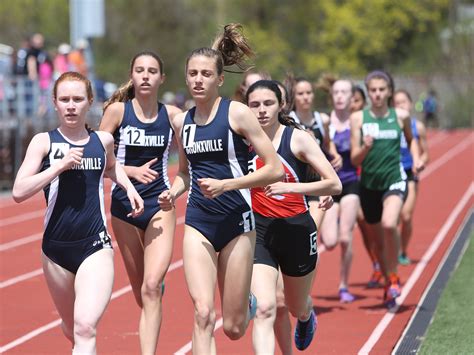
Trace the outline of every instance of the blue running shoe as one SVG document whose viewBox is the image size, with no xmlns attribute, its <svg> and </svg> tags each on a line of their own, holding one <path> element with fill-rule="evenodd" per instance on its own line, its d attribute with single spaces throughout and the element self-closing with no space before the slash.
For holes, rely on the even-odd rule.
<svg viewBox="0 0 474 355">
<path fill-rule="evenodd" d="M 403 253 L 399 255 L 398 259 L 398 263 L 401 265 L 402 265 L 406 266 L 411 264 L 411 259 L 405 254 Z"/>
<path fill-rule="evenodd" d="M 355 300 L 355 296 L 350 293 L 347 288 L 340 288 L 339 291 L 340 302 L 343 303 L 350 303 L 354 301 Z"/>
<path fill-rule="evenodd" d="M 297 323 L 294 336 L 295 344 L 298 350 L 305 350 L 311 343 L 317 328 L 317 319 L 316 315 L 314 311 L 312 311 L 309 320 L 305 322 L 298 320 Z"/>
<path fill-rule="evenodd" d="M 255 317 L 257 309 L 257 298 L 252 294 L 254 293 L 250 292 L 249 297 L 249 320 L 251 320 Z"/>
</svg>

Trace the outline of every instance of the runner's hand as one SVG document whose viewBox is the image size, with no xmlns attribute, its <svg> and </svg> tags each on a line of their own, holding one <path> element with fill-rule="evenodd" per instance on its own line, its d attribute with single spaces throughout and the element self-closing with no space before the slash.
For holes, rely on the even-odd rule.
<svg viewBox="0 0 474 355">
<path fill-rule="evenodd" d="M 175 197 L 169 190 L 165 190 L 159 195 L 158 200 L 160 206 L 163 211 L 168 211 L 174 208 L 175 206 Z"/>
<path fill-rule="evenodd" d="M 208 198 L 212 199 L 217 197 L 221 195 L 224 191 L 224 185 L 222 180 L 220 180 L 209 178 L 201 178 L 197 180 L 201 190 L 201 191 L 206 198 Z"/>
<path fill-rule="evenodd" d="M 143 200 L 133 186 L 132 184 L 127 190 L 127 195 L 129 200 L 131 204 L 132 210 L 128 215 L 127 213 L 127 217 L 131 217 L 134 218 L 140 216 L 144 211 L 144 204 Z"/>
<path fill-rule="evenodd" d="M 318 208 L 323 209 L 321 210 L 325 211 L 329 209 L 333 206 L 334 201 L 332 197 L 333 196 L 320 196 L 319 205 L 318 203 Z"/>
<path fill-rule="evenodd" d="M 147 184 L 155 180 L 160 175 L 155 170 L 151 169 L 151 165 L 152 165 L 157 162 L 158 158 L 153 158 L 153 159 L 149 161 L 141 166 L 137 167 L 127 167 L 130 169 L 131 173 L 131 177 L 143 184 Z"/>
</svg>

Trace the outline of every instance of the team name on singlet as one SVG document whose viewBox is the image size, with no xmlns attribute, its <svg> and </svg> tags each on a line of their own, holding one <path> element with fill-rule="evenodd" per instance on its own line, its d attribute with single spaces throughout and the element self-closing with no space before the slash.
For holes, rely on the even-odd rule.
<svg viewBox="0 0 474 355">
<path fill-rule="evenodd" d="M 212 139 L 197 141 L 195 141 L 196 124 L 189 124 L 184 126 L 183 131 L 183 144 L 186 154 L 191 154 L 211 152 L 222 151 L 224 150 L 223 143 L 223 139 Z"/>
<path fill-rule="evenodd" d="M 101 170 L 102 168 L 102 159 L 97 157 L 89 157 L 87 158 L 82 158 L 81 162 L 82 163 L 73 165 L 71 169 L 76 170 Z"/>
<path fill-rule="evenodd" d="M 155 147 L 160 147 L 165 146 L 165 135 L 146 135 L 145 130 L 130 126 L 126 126 L 124 130 L 124 136 L 125 144 L 129 146 Z"/>
<path fill-rule="evenodd" d="M 398 136 L 398 131 L 395 129 L 380 129 L 378 124 L 376 123 L 364 123 L 362 126 L 363 134 L 372 136 L 375 139 L 396 139 Z M 388 123 L 392 123 L 395 119 L 393 118 L 388 120 Z M 392 122 L 389 120 L 393 120 Z"/>
<path fill-rule="evenodd" d="M 99 157 L 83 157 L 80 164 L 76 164 L 71 167 L 72 170 L 102 170 L 102 159 Z M 70 145 L 67 143 L 52 143 L 51 148 L 50 162 L 52 164 L 63 159 L 70 149 Z"/>
</svg>

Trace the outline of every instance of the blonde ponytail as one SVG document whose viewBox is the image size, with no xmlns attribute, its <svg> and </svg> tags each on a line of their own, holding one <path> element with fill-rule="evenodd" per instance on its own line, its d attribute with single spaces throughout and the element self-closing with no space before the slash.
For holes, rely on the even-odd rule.
<svg viewBox="0 0 474 355">
<path fill-rule="evenodd" d="M 108 107 L 112 104 L 116 102 L 125 102 L 134 98 L 135 97 L 133 83 L 131 79 L 128 82 L 119 87 L 105 103 L 104 102 L 103 112 L 105 112 Z"/>
</svg>

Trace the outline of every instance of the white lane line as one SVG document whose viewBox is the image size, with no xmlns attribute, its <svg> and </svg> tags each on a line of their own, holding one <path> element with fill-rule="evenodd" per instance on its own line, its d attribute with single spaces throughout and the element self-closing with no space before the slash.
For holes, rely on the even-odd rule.
<svg viewBox="0 0 474 355">
<path fill-rule="evenodd" d="M 26 280 L 37 276 L 42 274 L 43 272 L 42 268 L 40 268 L 30 272 L 11 278 L 5 281 L 0 282 L 0 289 L 7 287 Z"/>
<path fill-rule="evenodd" d="M 6 280 L 1 282 L 0 283 L 0 289 L 4 288 L 29 279 L 40 275 L 44 273 L 43 272 L 42 268 L 40 268 L 24 274 L 22 274 L 17 276 Z M 112 244 L 115 249 L 117 245 L 118 244 L 114 241 Z"/>
<path fill-rule="evenodd" d="M 0 244 L 0 252 L 1 252 L 26 244 L 42 239 L 43 233 L 38 233 L 25 237 L 9 242 L 2 244 Z"/>
<path fill-rule="evenodd" d="M 43 333 L 60 325 L 61 323 L 61 319 L 57 319 L 42 326 L 24 335 L 1 347 L 0 348 L 0 353 L 3 353 L 17 346 L 22 344 Z M 132 289 L 130 285 L 128 285 L 112 293 L 111 300 L 113 300 L 131 291 Z M 182 259 L 171 264 L 167 272 L 170 272 L 179 268 L 184 264 Z"/>
<path fill-rule="evenodd" d="M 192 349 L 192 341 L 190 341 L 174 353 L 174 355 L 184 355 L 191 351 Z M 215 325 L 214 332 L 215 332 L 223 326 L 223 318 L 218 318 Z M 326 249 L 324 245 L 320 245 L 318 248 L 318 254 L 320 254 L 327 250 Z"/>
<path fill-rule="evenodd" d="M 3 219 L 0 220 L 0 227 L 4 227 L 9 225 L 26 221 L 36 218 L 45 216 L 44 215 L 44 209 L 34 211 L 7 218 Z"/>
<path fill-rule="evenodd" d="M 4 281 L 0 282 L 0 289 L 13 285 L 17 283 L 34 277 L 42 274 L 42 269 L 36 269 L 36 270 L 8 279 Z M 177 219 L 177 225 L 184 223 L 185 216 L 182 216 Z M 113 245 L 115 249 L 117 245 L 117 244 L 114 240 Z M 2 247 L 6 245 L 4 244 L 0 246 L 0 251 L 3 251 Z M 41 239 L 42 235 L 40 233 L 38 239 Z M 35 235 L 28 237 L 33 239 Z"/>
<path fill-rule="evenodd" d="M 457 244 L 462 236 L 464 230 L 469 222 L 472 211 L 468 211 L 468 213 L 464 220 L 458 229 L 457 235 L 453 239 L 449 247 L 446 251 L 434 274 L 432 275 L 431 279 L 418 302 L 416 307 L 410 318 L 410 319 L 398 341 L 390 354 L 395 355 L 407 335 L 407 334 L 416 318 L 421 311 L 426 299 L 431 296 L 429 294 L 436 292 L 433 288 L 435 284 L 440 276 L 440 274 L 446 266 L 447 261 L 452 255 L 454 249 L 457 248 Z M 457 259 L 453 268 L 452 271 L 456 270 L 461 262 L 464 255 L 470 243 L 467 240 L 457 256 Z M 434 316 L 432 314 L 431 320 Z"/>
<path fill-rule="evenodd" d="M 474 194 L 474 183 L 471 183 L 467 190 L 437 234 L 429 247 L 419 262 L 402 289 L 401 295 L 397 300 L 396 306 L 389 310 L 380 321 L 366 342 L 358 352 L 358 354 L 369 354 L 382 335 L 397 312 L 400 306 L 406 298 L 418 280 L 427 265 L 443 241 L 458 216 Z"/>
<path fill-rule="evenodd" d="M 39 240 L 42 238 L 42 233 L 38 233 L 9 242 L 1 244 L 0 245 L 0 252 L 1 252 L 32 242 Z M 185 216 L 181 216 L 177 218 L 177 225 L 184 223 Z M 111 220 L 110 219 L 110 213 L 106 213 L 107 221 Z"/>
<path fill-rule="evenodd" d="M 32 331 L 17 339 L 1 347 L 0 348 L 0 353 L 3 353 L 29 340 L 47 331 L 60 325 L 61 323 L 61 319 L 56 319 L 56 320 L 49 323 Z"/>
<path fill-rule="evenodd" d="M 447 162 L 452 159 L 458 154 L 469 146 L 473 143 L 473 135 L 470 135 L 448 151 L 442 156 L 431 163 L 430 162 L 425 170 L 421 172 L 421 179 L 424 179 L 442 166 Z"/>
</svg>

